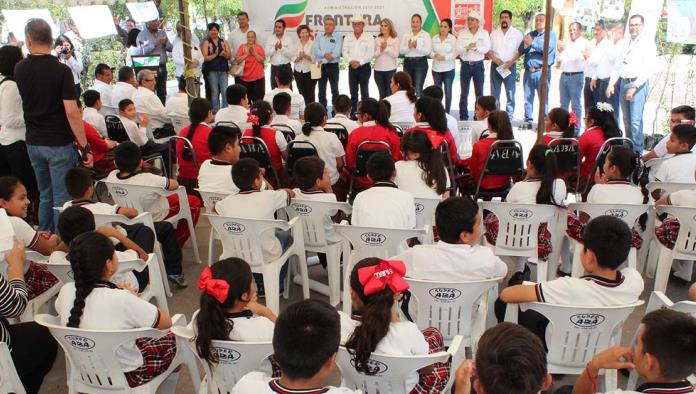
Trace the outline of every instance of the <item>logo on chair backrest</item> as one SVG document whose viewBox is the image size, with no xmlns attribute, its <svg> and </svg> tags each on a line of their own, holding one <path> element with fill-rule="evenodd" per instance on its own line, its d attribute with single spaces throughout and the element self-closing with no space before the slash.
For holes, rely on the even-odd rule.
<svg viewBox="0 0 696 394">
<path fill-rule="evenodd" d="M 576 327 L 589 329 L 590 328 L 594 328 L 602 324 L 605 320 L 605 316 L 599 314 L 591 313 L 585 314 L 578 314 L 570 316 L 570 320 Z"/>
<path fill-rule="evenodd" d="M 113 187 L 113 191 L 116 196 L 119 197 L 125 197 L 129 194 L 128 193 L 127 189 L 121 187 L 115 186 L 117 187 Z"/>
<path fill-rule="evenodd" d="M 209 196 L 208 200 L 209 200 L 210 205 L 213 205 L 220 201 L 222 201 L 223 198 L 219 196 Z"/>
<path fill-rule="evenodd" d="M 213 352 L 218 356 L 219 363 L 224 364 L 231 364 L 240 359 L 242 354 L 233 349 L 226 348 L 220 347 L 213 347 Z"/>
<path fill-rule="evenodd" d="M 386 236 L 384 234 L 373 232 L 369 232 L 361 234 L 361 238 L 364 243 L 371 245 L 379 245 L 383 244 L 386 240 Z"/>
<path fill-rule="evenodd" d="M 242 153 L 260 153 L 265 152 L 264 146 L 258 143 L 243 143 L 241 144 L 240 145 L 240 149 Z"/>
<path fill-rule="evenodd" d="M 312 212 L 312 208 L 308 205 L 306 204 L 296 203 L 292 203 L 291 205 L 296 212 L 301 215 L 307 215 Z"/>
<path fill-rule="evenodd" d="M 68 343 L 74 348 L 80 351 L 86 351 L 95 347 L 95 343 L 92 339 L 85 337 L 74 335 L 66 335 L 65 338 Z"/>
<path fill-rule="evenodd" d="M 424 210 L 425 207 L 424 206 L 422 203 L 416 202 L 415 205 L 415 213 L 417 214 L 421 214 Z"/>
<path fill-rule="evenodd" d="M 521 220 L 532 218 L 533 214 L 532 210 L 524 208 L 514 208 L 509 211 L 509 214 L 512 218 L 517 219 L 523 219 Z"/>
<path fill-rule="evenodd" d="M 245 231 L 245 227 L 243 224 L 235 222 L 225 222 L 224 224 L 223 222 L 223 227 L 227 232 L 234 233 L 242 233 Z"/>
<path fill-rule="evenodd" d="M 369 359 L 368 362 L 368 367 L 370 371 L 371 371 L 373 375 L 380 375 L 387 371 L 389 369 L 387 365 L 386 364 L 379 361 L 373 359 Z M 351 359 L 351 364 L 355 367 L 355 363 L 353 359 Z"/>
<path fill-rule="evenodd" d="M 433 288 L 429 290 L 429 294 L 434 298 L 441 301 L 452 301 L 460 297 L 462 293 L 460 290 L 453 288 Z"/>
<path fill-rule="evenodd" d="M 627 216 L 629 212 L 625 209 L 615 208 L 613 209 L 609 209 L 605 211 L 605 215 L 612 216 L 618 218 L 623 218 Z"/>
</svg>

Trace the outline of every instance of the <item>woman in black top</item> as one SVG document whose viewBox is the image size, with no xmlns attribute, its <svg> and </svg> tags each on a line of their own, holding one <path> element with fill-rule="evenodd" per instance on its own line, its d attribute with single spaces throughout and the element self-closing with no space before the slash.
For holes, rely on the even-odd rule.
<svg viewBox="0 0 696 394">
<path fill-rule="evenodd" d="M 228 45 L 219 35 L 220 26 L 214 22 L 208 24 L 208 36 L 202 44 L 201 49 L 204 59 L 203 70 L 206 80 L 210 87 L 211 93 L 211 100 L 214 114 L 220 109 L 227 106 L 226 97 L 226 90 L 228 83 L 229 58 L 233 55 Z"/>
</svg>

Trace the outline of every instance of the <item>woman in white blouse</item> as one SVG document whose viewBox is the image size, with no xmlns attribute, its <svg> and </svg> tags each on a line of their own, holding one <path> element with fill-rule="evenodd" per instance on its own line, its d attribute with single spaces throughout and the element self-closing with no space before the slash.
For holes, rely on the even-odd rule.
<svg viewBox="0 0 696 394">
<path fill-rule="evenodd" d="M 55 42 L 55 52 L 60 62 L 66 65 L 71 69 L 76 90 L 77 96 L 81 97 L 80 75 L 83 71 L 83 67 L 81 55 L 74 47 L 70 39 L 64 35 L 60 35 Z"/>
<path fill-rule="evenodd" d="M 440 86 L 444 84 L 445 100 L 445 110 L 449 114 L 452 100 L 452 86 L 455 75 L 456 59 L 457 55 L 456 46 L 456 37 L 451 33 L 453 24 L 451 19 L 446 18 L 441 21 L 439 34 L 432 38 L 432 58 L 434 59 L 432 65 L 432 74 L 435 85 Z"/>
<path fill-rule="evenodd" d="M 392 94 L 385 99 L 391 106 L 389 121 L 392 123 L 404 124 L 408 124 L 412 125 L 415 121 L 414 116 L 415 103 L 417 98 L 416 94 L 416 90 L 413 85 L 411 78 L 406 71 L 401 71 L 394 74 L 390 86 Z"/>
<path fill-rule="evenodd" d="M 396 71 L 397 61 L 399 54 L 399 41 L 393 23 L 388 17 L 381 21 L 380 28 L 380 33 L 375 39 L 375 52 L 374 75 L 375 82 L 378 88 L 380 100 L 391 94 L 390 85 L 392 78 Z"/>
<path fill-rule="evenodd" d="M 312 53 L 312 49 L 314 42 L 311 38 L 310 33 L 310 28 L 306 25 L 300 25 L 297 29 L 299 40 L 296 46 L 296 53 L 294 59 L 294 76 L 299 93 L 303 96 L 306 105 L 315 101 L 315 90 L 316 80 L 311 78 L 310 66 L 314 61 Z"/>
<path fill-rule="evenodd" d="M 404 71 L 410 75 L 419 97 L 422 93 L 423 87 L 428 69 L 428 63 L 427 59 L 430 55 L 432 51 L 432 41 L 430 35 L 422 29 L 422 17 L 418 14 L 414 14 L 411 18 L 411 34 L 401 40 L 400 51 L 405 57 L 404 62 Z"/>
</svg>

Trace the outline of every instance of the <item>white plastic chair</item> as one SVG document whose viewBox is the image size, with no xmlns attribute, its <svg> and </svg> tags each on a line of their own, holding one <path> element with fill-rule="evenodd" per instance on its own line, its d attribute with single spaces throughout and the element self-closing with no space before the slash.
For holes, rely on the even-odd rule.
<svg viewBox="0 0 696 394">
<path fill-rule="evenodd" d="M 166 198 L 168 195 L 178 195 L 179 199 L 179 212 L 165 220 L 171 223 L 176 228 L 179 220 L 186 220 L 189 229 L 195 260 L 198 264 L 202 263 L 199 253 L 194 225 L 185 188 L 181 185 L 178 189 L 171 191 L 165 190 L 159 187 L 138 185 L 131 185 L 116 183 L 104 182 L 115 202 L 120 206 L 134 208 L 141 212 L 146 212 L 142 201 L 143 197 L 154 193 Z"/>
<path fill-rule="evenodd" d="M 553 205 L 509 203 L 505 202 L 484 202 L 478 202 L 482 209 L 492 211 L 499 219 L 498 233 L 494 250 L 495 256 L 507 256 L 535 258 L 537 267 L 537 281 L 545 281 L 548 277 L 548 261 L 541 260 L 538 255 L 538 230 L 541 223 L 547 223 L 547 227 L 550 233 L 554 233 L 554 218 L 557 208 Z M 560 245 L 553 245 L 553 248 L 560 248 Z"/>
<path fill-rule="evenodd" d="M 258 370 L 263 361 L 273 354 L 272 342 L 242 342 L 215 340 L 211 341 L 212 352 L 217 354 L 218 362 L 212 365 L 198 356 L 195 341 L 195 333 L 192 328 L 176 326 L 170 330 L 187 345 L 188 350 L 196 356 L 203 366 L 205 374 L 198 394 L 211 394 L 230 393 L 235 384 L 247 373 Z"/>
<path fill-rule="evenodd" d="M 673 206 L 655 206 L 657 215 L 665 213 L 679 221 L 680 227 L 678 235 L 673 249 L 669 249 L 655 238 L 659 250 L 658 259 L 655 275 L 655 280 L 654 291 L 666 292 L 672 261 L 676 259 L 696 261 L 696 208 L 692 208 Z"/>
<path fill-rule="evenodd" d="M 0 392 L 6 393 L 27 394 L 21 382 L 16 370 L 8 347 L 6 343 L 0 341 L 0 369 L 3 373 L 0 373 Z"/>
<path fill-rule="evenodd" d="M 21 322 L 30 322 L 34 320 L 34 316 L 38 314 L 43 306 L 47 305 L 52 312 L 53 305 L 50 301 L 58 294 L 63 285 L 63 282 L 59 281 L 51 287 L 31 300 L 29 300 L 25 309 L 18 319 Z M 26 250 L 25 253 L 26 266 L 28 270 L 30 261 L 41 265 L 48 266 L 48 257 L 32 250 Z"/>
<path fill-rule="evenodd" d="M 373 227 L 354 226 L 342 224 L 334 224 L 335 231 L 346 239 L 353 249 L 347 248 L 343 250 L 344 256 L 349 256 L 347 265 L 344 264 L 344 274 L 343 311 L 349 315 L 351 311 L 350 286 L 350 275 L 354 264 L 364 258 L 370 257 L 374 257 L 386 259 L 398 254 L 400 246 L 408 239 L 422 236 L 426 234 L 426 229 L 392 229 Z"/>
<path fill-rule="evenodd" d="M 120 393 L 143 392 L 155 393 L 160 384 L 180 365 L 186 365 L 194 387 L 195 391 L 199 391 L 200 381 L 198 367 L 193 354 L 187 349 L 183 340 L 177 338 L 177 352 L 167 371 L 161 374 L 146 384 L 135 388 L 129 388 L 123 370 L 115 354 L 121 344 L 145 337 L 152 338 L 160 338 L 168 332 L 151 328 L 143 328 L 111 331 L 107 330 L 91 330 L 65 327 L 61 325 L 58 317 L 42 314 L 36 316 L 36 322 L 41 325 L 47 327 L 53 336 L 63 349 L 66 355 L 67 365 L 67 380 L 69 393 L 78 393 L 99 392 Z M 173 325 L 185 326 L 186 322 L 184 315 L 176 315 L 172 317 Z"/>
<path fill-rule="evenodd" d="M 519 309 L 523 311 L 530 309 L 538 312 L 549 320 L 549 324 L 546 330 L 548 373 L 555 374 L 571 374 L 578 375 L 582 373 L 595 354 L 613 346 L 620 345 L 623 326 L 625 321 L 635 308 L 643 304 L 642 299 L 630 305 L 594 307 L 570 306 L 536 302 L 519 304 Z M 616 370 L 604 370 L 604 377 L 605 386 L 602 392 L 615 390 L 617 386 L 617 375 Z M 511 304 L 506 309 L 505 321 L 517 323 L 518 313 L 517 305 Z"/>
<path fill-rule="evenodd" d="M 291 218 L 300 217 L 304 234 L 304 246 L 306 251 L 326 254 L 328 278 L 328 287 L 322 283 L 310 279 L 309 285 L 311 289 L 329 296 L 329 303 L 334 306 L 338 305 L 340 298 L 340 285 L 341 253 L 348 247 L 344 238 L 341 242 L 329 243 L 325 229 L 325 221 L 340 211 L 349 214 L 353 211 L 351 206 L 344 202 L 328 202 L 293 198 L 290 205 L 287 209 L 288 214 Z M 343 255 L 343 261 L 347 261 L 348 255 Z"/>
<path fill-rule="evenodd" d="M 414 198 L 415 202 L 416 224 L 416 228 L 426 228 L 426 235 L 424 238 L 424 243 L 430 244 L 434 243 L 433 227 L 435 224 L 435 211 L 438 205 L 443 200 L 439 198 Z"/>
<path fill-rule="evenodd" d="M 219 193 L 196 189 L 200 194 L 203 201 L 204 206 L 208 214 L 216 214 L 214 207 L 216 203 L 224 199 L 228 194 Z M 212 228 L 211 228 L 208 245 L 208 266 L 212 265 L 215 261 L 215 257 L 217 254 L 215 250 L 215 240 L 220 240 L 220 238 Z"/>
<path fill-rule="evenodd" d="M 572 203 L 568 205 L 568 212 L 577 211 L 578 215 L 582 212 L 589 216 L 589 220 L 596 217 L 605 215 L 618 218 L 623 221 L 632 229 L 635 223 L 641 215 L 648 212 L 650 206 L 643 204 L 606 204 L 584 203 Z M 575 246 L 571 275 L 573 277 L 579 277 L 583 275 L 584 270 L 580 261 L 580 254 L 582 250 L 582 245 L 577 241 L 569 237 Z M 627 261 L 627 266 L 631 268 L 638 269 L 637 250 L 631 246 Z"/>
<path fill-rule="evenodd" d="M 291 257 L 295 257 L 295 262 L 298 264 L 302 280 L 303 298 L 308 300 L 309 294 L 308 269 L 305 255 L 303 234 L 299 218 L 295 218 L 287 222 L 279 220 L 255 219 L 228 217 L 206 214 L 213 228 L 222 239 L 223 251 L 224 255 L 244 259 L 251 267 L 253 273 L 262 273 L 265 292 L 266 306 L 276 314 L 279 314 L 279 285 L 280 271 L 284 263 Z M 292 245 L 279 257 L 271 261 L 266 261 L 263 256 L 261 243 L 259 241 L 262 237 L 271 234 L 274 229 L 291 230 L 293 239 Z M 287 299 L 289 295 L 289 280 L 292 276 L 292 263 L 289 267 L 283 296 Z"/>
<path fill-rule="evenodd" d="M 422 368 L 440 362 L 445 362 L 458 354 L 462 338 L 456 336 L 447 351 L 425 355 L 405 356 L 398 356 L 374 353 L 370 357 L 370 366 L 378 369 L 375 375 L 369 375 L 356 371 L 352 362 L 352 357 L 344 346 L 339 347 L 336 363 L 340 370 L 343 379 L 342 386 L 355 390 L 361 390 L 365 394 L 374 394 L 407 393 L 406 381 L 408 376 Z M 455 366 L 453 362 L 449 387 L 453 380 Z M 448 392 L 447 388 L 442 392 Z"/>
</svg>

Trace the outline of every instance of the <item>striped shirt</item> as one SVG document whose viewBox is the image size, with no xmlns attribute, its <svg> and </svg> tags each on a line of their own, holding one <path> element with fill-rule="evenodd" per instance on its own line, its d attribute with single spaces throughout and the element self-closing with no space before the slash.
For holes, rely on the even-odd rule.
<svg viewBox="0 0 696 394">
<path fill-rule="evenodd" d="M 14 318 L 20 316 L 24 311 L 28 302 L 27 284 L 21 279 L 14 279 L 9 281 L 2 275 L 0 275 L 0 342 L 4 342 L 8 344 L 8 348 L 12 350 L 9 332 L 7 328 L 9 324 L 6 318 Z"/>
</svg>

